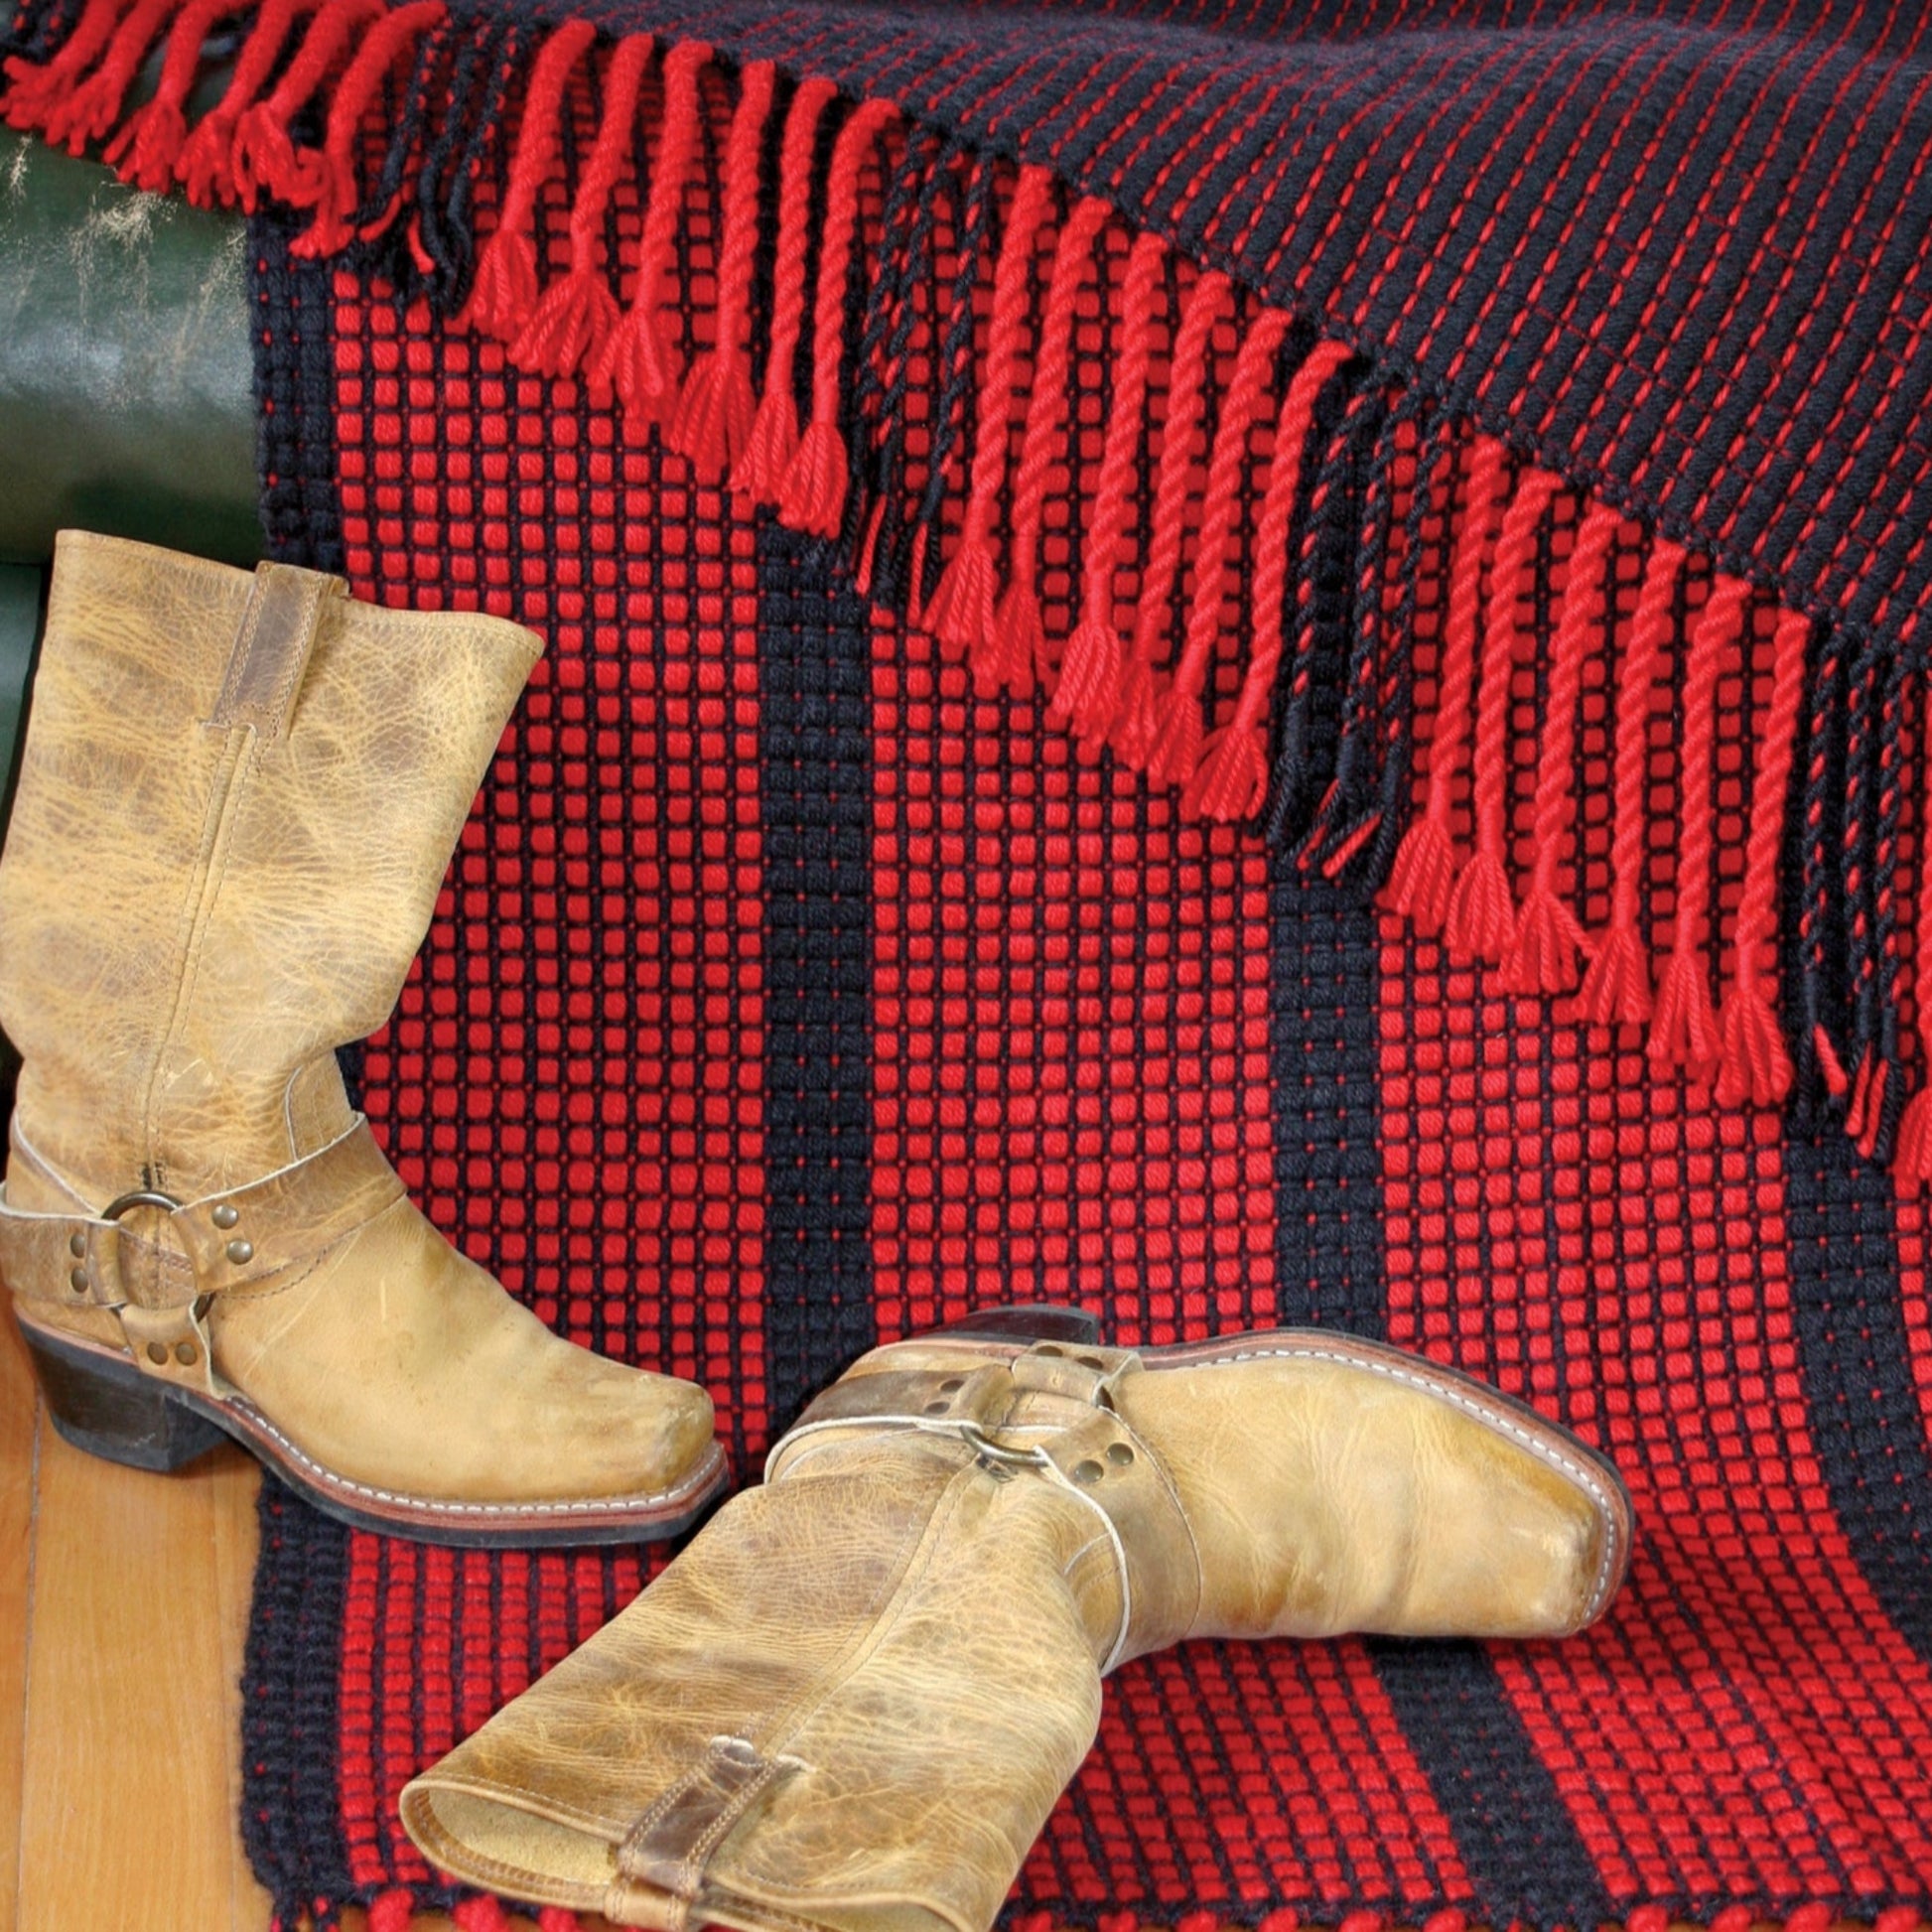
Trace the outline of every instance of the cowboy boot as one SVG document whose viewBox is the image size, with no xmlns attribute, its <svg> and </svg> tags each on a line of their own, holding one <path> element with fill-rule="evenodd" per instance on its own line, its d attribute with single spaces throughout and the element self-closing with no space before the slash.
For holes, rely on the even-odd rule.
<svg viewBox="0 0 1932 1932">
<path fill-rule="evenodd" d="M 348 600 L 339 579 L 270 564 L 252 574 L 140 545 L 69 532 L 61 538 L 18 793 L 0 872 L 0 1022 L 24 1057 L 0 1216 L 0 1263 L 56 1428 L 82 1449 L 146 1468 L 173 1468 L 229 1435 L 328 1513 L 353 1524 L 450 1543 L 524 1545 L 667 1536 L 690 1520 L 725 1480 L 708 1396 L 693 1386 L 616 1365 L 556 1337 L 424 1220 L 345 1094 L 334 1050 L 382 1025 L 402 988 L 472 799 L 541 643 L 522 627 L 483 616 L 403 614 Z"/>
<path fill-rule="evenodd" d="M 1483 1385 L 1397 1350 L 1324 1331 L 1273 1331 L 1148 1351 L 942 1335 L 876 1350 L 819 1399 L 770 1453 L 764 1485 L 729 1502 L 628 1609 L 401 1794 L 402 1822 L 430 1862 L 468 1884 L 667 1931 L 710 1922 L 751 1932 L 980 1932 L 991 1925 L 1034 1838 L 1097 1734 L 1103 1675 L 1123 1662 L 1186 1638 L 1323 1637 L 1346 1631 L 1542 1638 L 1573 1632 L 1599 1615 L 1622 1578 L 1630 1542 L 1629 1502 L 1611 1465 L 1558 1427 Z"/>
</svg>

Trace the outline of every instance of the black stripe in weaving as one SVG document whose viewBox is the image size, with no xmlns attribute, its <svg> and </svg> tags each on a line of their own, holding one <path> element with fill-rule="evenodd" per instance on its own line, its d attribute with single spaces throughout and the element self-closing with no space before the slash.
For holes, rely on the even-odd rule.
<svg viewBox="0 0 1932 1932">
<path fill-rule="evenodd" d="M 1283 1325 L 1321 1324 L 1380 1339 L 1388 1333 L 1379 1134 L 1381 1104 L 1377 989 L 1381 974 L 1377 912 L 1278 855 L 1272 889 L 1272 1010 L 1277 1200 L 1277 1307 Z M 1536 1899 L 1538 1924 L 1596 1925 L 1616 1917 L 1588 1854 L 1486 1651 L 1474 1642 L 1375 1640 L 1369 1645 L 1383 1689 L 1454 1836 L 1484 1915 L 1505 1924 Z"/>
<path fill-rule="evenodd" d="M 1322 1324 L 1377 1338 L 1387 1335 L 1378 1128 L 1381 1105 L 1375 989 L 1379 976 L 1378 914 L 1359 899 L 1321 877 L 1302 873 L 1281 847 L 1274 850 L 1271 890 L 1271 1015 L 1277 1215 L 1276 1264 L 1278 1319 L 1285 1325 Z"/>
<path fill-rule="evenodd" d="M 353 1885 L 341 1819 L 338 1691 L 349 1531 L 310 1507 L 265 1472 L 258 1504 L 260 1543 L 243 1675 L 241 1833 L 252 1868 L 288 1923 L 317 1897 L 343 1899 Z M 290 255 L 288 243 L 301 222 L 266 213 L 248 223 L 255 316 L 254 381 L 259 423 L 257 450 L 261 512 L 268 556 L 301 567 L 341 572 L 345 558 L 335 473 L 333 353 L 329 331 L 331 269 Z M 351 1099 L 359 1099 L 360 1043 L 343 1053 Z"/>
<path fill-rule="evenodd" d="M 260 1545 L 242 1678 L 242 1841 L 255 1875 L 276 1901 L 279 1923 L 290 1926 L 316 1899 L 343 1900 L 354 1890 L 341 1819 L 339 1690 L 349 1530 L 303 1503 L 272 1474 L 264 1472 L 258 1504 Z"/>
<path fill-rule="evenodd" d="M 831 568 L 832 546 L 786 530 L 766 516 L 759 529 L 760 780 L 764 828 L 765 1217 L 764 1351 L 768 1412 L 773 1435 L 789 1426 L 806 1400 L 876 1340 L 871 1246 L 873 822 L 872 629 L 867 606 Z"/>
<path fill-rule="evenodd" d="M 1861 1572 L 1889 1621 L 1923 1661 L 1932 1666 L 1932 1467 L 1902 1313 L 1888 1175 L 1863 1161 L 1840 1124 L 1825 1120 L 1808 1140 L 1794 1129 L 1785 1139 L 1785 1191 L 1793 1318 L 1814 1446 L 1832 1504 Z"/>
<path fill-rule="evenodd" d="M 332 268 L 293 254 L 289 245 L 305 218 L 270 209 L 249 220 L 250 293 L 256 321 L 253 337 L 253 382 L 257 416 L 258 506 L 268 558 L 294 566 L 340 573 L 346 567 L 336 483 L 335 371 L 330 323 Z M 363 1043 L 355 1040 L 338 1052 L 350 1104 L 360 1109 Z"/>
<path fill-rule="evenodd" d="M 1520 1919 L 1537 1925 L 1596 1927 L 1619 1917 L 1549 1770 L 1538 1754 L 1484 1648 L 1470 1641 L 1409 1641 L 1373 1637 L 1366 1642 L 1386 1694 L 1449 1826 L 1475 1892 L 1474 1921 L 1498 1926 Z"/>
<path fill-rule="evenodd" d="M 257 455 L 261 516 L 269 558 L 306 568 L 342 573 L 345 562 L 336 484 L 335 374 L 331 328 L 333 269 L 325 263 L 293 256 L 289 244 L 308 217 L 271 212 L 252 217 L 248 225 L 254 313 L 254 381 L 258 418 Z"/>
</svg>

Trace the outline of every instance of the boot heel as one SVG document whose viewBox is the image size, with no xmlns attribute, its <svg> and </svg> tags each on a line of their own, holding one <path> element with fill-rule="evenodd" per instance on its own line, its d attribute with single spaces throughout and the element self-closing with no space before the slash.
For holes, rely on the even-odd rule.
<svg viewBox="0 0 1932 1932">
<path fill-rule="evenodd" d="M 146 1470 L 166 1472 L 180 1468 L 225 1440 L 223 1433 L 140 1371 L 62 1344 L 22 1324 L 22 1332 L 56 1433 L 73 1447 L 110 1461 Z"/>
</svg>

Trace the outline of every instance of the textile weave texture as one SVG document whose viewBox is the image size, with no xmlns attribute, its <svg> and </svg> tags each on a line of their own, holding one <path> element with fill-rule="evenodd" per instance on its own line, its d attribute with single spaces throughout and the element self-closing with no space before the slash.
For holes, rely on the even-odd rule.
<svg viewBox="0 0 1932 1932">
<path fill-rule="evenodd" d="M 264 502 L 272 548 L 389 604 L 512 615 L 549 642 L 478 803 L 399 1014 L 355 1058 L 361 1104 L 438 1225 L 564 1333 L 711 1388 L 739 1474 L 856 1352 L 990 1305 L 1076 1302 L 1125 1344 L 1319 1323 L 1408 1344 L 1494 1381 L 1612 1452 L 1638 1511 L 1632 1579 L 1604 1624 L 1565 1644 L 1188 1645 L 1118 1674 L 1097 1749 L 1026 1863 L 1014 1927 L 1504 1925 L 1913 1926 L 1932 1911 L 1932 1338 L 1925 1260 L 1932 1132 L 1923 645 L 1932 530 L 1932 75 L 1916 8 L 1724 4 L 991 7 L 452 5 L 443 0 L 21 0 L 0 113 L 253 220 Z M 487 1932 L 499 1908 L 447 1891 L 396 1824 L 398 1788 L 629 1600 L 664 1553 L 457 1554 L 341 1530 L 269 1484 L 247 1679 L 245 1832 L 285 1925 L 362 1903 L 381 1932 L 436 1904 Z"/>
</svg>

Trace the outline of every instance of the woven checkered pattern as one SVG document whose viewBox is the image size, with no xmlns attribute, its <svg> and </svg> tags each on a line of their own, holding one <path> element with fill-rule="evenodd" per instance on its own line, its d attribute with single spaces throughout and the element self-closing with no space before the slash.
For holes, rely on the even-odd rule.
<svg viewBox="0 0 1932 1932">
<path fill-rule="evenodd" d="M 164 0 L 21 0 L 0 108 L 60 140 L 111 135 L 126 173 L 253 210 L 266 516 L 274 547 L 391 605 L 499 611 L 550 642 L 483 792 L 398 1016 L 358 1056 L 362 1104 L 437 1223 L 563 1333 L 710 1387 L 739 1472 L 857 1351 L 988 1305 L 1076 1302 L 1127 1344 L 1304 1323 L 1385 1337 L 1494 1380 L 1612 1453 L 1638 1509 L 1632 1578 L 1606 1622 L 1566 1644 L 1184 1646 L 1118 1675 L 1098 1747 L 1024 1869 L 1015 1927 L 1333 1923 L 1826 1927 L 1846 1914 L 1905 1932 L 1932 1907 L 1932 1323 L 1924 1185 L 1932 1176 L 1932 892 L 1924 884 L 1928 162 L 1932 117 L 1920 9 L 1671 4 L 1179 6 L 886 12 L 856 6 L 274 7 L 245 11 L 231 98 L 187 124 L 206 11 Z M 496 1908 L 445 1892 L 395 1823 L 397 1789 L 641 1588 L 662 1554 L 470 1556 L 345 1533 L 270 1486 L 247 1685 L 247 1832 L 286 1923 L 363 1902 L 380 1932 L 437 1903 L 489 1932 Z M 155 101 L 127 105 L 133 69 L 169 33 Z"/>
</svg>

